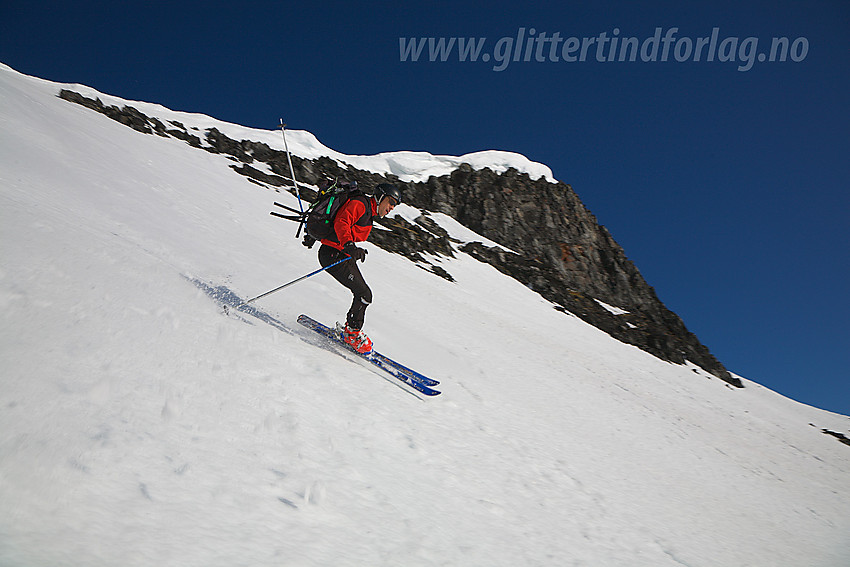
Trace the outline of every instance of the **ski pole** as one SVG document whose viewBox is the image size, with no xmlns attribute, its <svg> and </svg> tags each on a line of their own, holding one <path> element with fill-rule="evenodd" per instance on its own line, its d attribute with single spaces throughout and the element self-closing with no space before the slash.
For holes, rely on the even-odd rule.
<svg viewBox="0 0 850 567">
<path fill-rule="evenodd" d="M 323 267 L 280 286 L 248 300 L 236 306 L 235 309 L 245 306 L 261 298 L 281 290 L 285 288 L 310 277 L 337 265 L 352 258 L 349 256 L 348 256 L 335 262 L 325 267 Z"/>
<path fill-rule="evenodd" d="M 285 124 L 281 117 L 280 122 L 281 130 L 286 152 L 292 180 L 293 182 L 298 200 L 300 213 L 303 215 L 304 212 L 299 190 L 295 176 L 287 141 L 285 135 Z M 300 232 L 304 224 L 302 220 L 296 234 L 296 238 L 300 237 Z"/>
</svg>

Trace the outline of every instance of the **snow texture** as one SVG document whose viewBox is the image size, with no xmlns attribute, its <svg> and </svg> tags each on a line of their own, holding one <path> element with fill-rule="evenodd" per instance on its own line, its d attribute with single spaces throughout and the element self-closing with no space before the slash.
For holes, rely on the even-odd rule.
<svg viewBox="0 0 850 567">
<path fill-rule="evenodd" d="M 850 419 L 791 401 L 748 380 L 740 391 L 692 366 L 670 365 L 563 313 L 519 283 L 462 253 L 448 261 L 454 283 L 435 277 L 401 257 L 371 246 L 363 270 L 376 298 L 367 315 L 367 330 L 379 350 L 441 381 L 442 396 L 425 400 L 315 342 L 294 320 L 301 311 L 329 324 L 343 317 L 351 296 L 324 273 L 258 301 L 256 315 L 225 316 L 208 291 L 214 287 L 250 298 L 317 268 L 315 252 L 302 248 L 287 224 L 267 215 L 274 200 L 294 205 L 294 197 L 258 186 L 229 170 L 231 161 L 170 138 L 142 134 L 80 106 L 58 99 L 59 86 L 0 67 L 0 361 L 0 565 L 175 566 L 381 565 L 838 566 L 850 565 L 850 448 L 821 430 L 848 433 Z M 522 164 L 545 176 L 548 170 L 512 154 L 486 152 L 455 158 L 410 152 L 347 157 L 325 148 L 308 132 L 291 132 L 290 149 L 306 158 L 324 154 L 366 169 L 420 179 L 468 160 L 497 169 Z M 148 104 L 132 103 L 148 115 L 281 146 L 279 132 L 260 132 Z M 80 86 L 66 86 L 111 104 L 124 102 Z"/>
</svg>

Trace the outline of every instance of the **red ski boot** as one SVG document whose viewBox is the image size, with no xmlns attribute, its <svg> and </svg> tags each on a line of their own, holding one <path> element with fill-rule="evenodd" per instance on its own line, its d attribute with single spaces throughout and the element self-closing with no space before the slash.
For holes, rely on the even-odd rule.
<svg viewBox="0 0 850 567">
<path fill-rule="evenodd" d="M 356 330 L 351 328 L 346 324 L 342 333 L 343 341 L 350 346 L 357 352 L 364 355 L 368 355 L 373 351 L 372 342 L 367 335 L 360 330 Z"/>
</svg>

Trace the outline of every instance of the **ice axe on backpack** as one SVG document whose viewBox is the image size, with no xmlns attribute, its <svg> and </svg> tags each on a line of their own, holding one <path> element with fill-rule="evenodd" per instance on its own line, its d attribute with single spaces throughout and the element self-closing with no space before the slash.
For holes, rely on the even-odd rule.
<svg viewBox="0 0 850 567">
<path fill-rule="evenodd" d="M 271 211 L 270 215 L 281 218 L 298 222 L 305 221 L 308 213 L 308 211 L 299 211 L 295 209 L 280 203 L 274 201 L 274 205 L 282 208 L 294 214 L 282 214 L 275 211 Z"/>
<path fill-rule="evenodd" d="M 277 202 L 273 204 L 295 214 L 283 214 L 271 210 L 270 215 L 280 218 L 297 222 L 300 224 L 296 234 L 296 238 L 300 235 L 301 229 L 305 226 L 308 221 L 309 216 L 312 211 L 312 207 L 306 211 L 300 212 L 292 208 Z M 305 229 L 303 244 L 307 247 L 311 249 L 316 240 Z"/>
</svg>

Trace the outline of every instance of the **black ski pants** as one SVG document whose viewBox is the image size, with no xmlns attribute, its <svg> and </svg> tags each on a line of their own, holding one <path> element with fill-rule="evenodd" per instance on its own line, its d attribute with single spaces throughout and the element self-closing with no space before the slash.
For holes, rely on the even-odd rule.
<svg viewBox="0 0 850 567">
<path fill-rule="evenodd" d="M 359 269 L 355 260 L 351 259 L 327 269 L 328 273 L 353 293 L 353 300 L 347 315 L 346 323 L 354 330 L 359 330 L 363 327 L 366 309 L 372 301 L 372 291 L 366 283 Z M 345 253 L 332 247 L 323 244 L 320 248 L 318 254 L 319 261 L 322 267 L 326 267 L 346 257 Z"/>
</svg>

